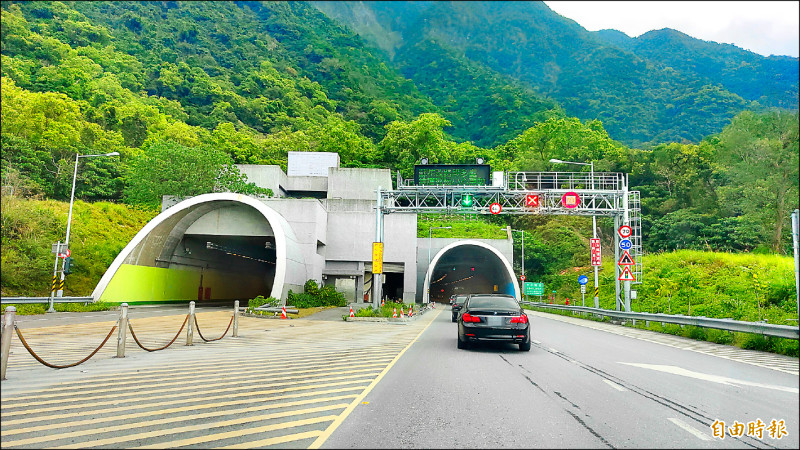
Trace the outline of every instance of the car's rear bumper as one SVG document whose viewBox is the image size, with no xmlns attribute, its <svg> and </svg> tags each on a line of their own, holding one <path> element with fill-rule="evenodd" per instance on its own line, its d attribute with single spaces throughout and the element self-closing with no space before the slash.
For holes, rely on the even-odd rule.
<svg viewBox="0 0 800 450">
<path fill-rule="evenodd" d="M 467 342 L 484 341 L 501 341 L 518 343 L 523 342 L 527 342 L 529 337 L 529 328 L 523 328 L 519 329 L 513 328 L 496 328 L 474 327 L 464 327 L 463 332 L 459 332 L 462 340 Z"/>
</svg>

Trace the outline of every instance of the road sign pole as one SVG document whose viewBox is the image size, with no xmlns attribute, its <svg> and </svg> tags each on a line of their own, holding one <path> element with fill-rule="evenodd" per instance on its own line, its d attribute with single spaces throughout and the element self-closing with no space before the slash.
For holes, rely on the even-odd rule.
<svg viewBox="0 0 800 450">
<path fill-rule="evenodd" d="M 599 281 L 598 272 L 599 266 L 594 266 L 594 282 L 595 292 L 598 292 L 599 285 Z M 597 233 L 596 216 L 592 216 L 593 228 L 593 238 L 597 239 Z M 599 308 L 599 298 L 596 294 L 594 297 L 594 302 L 595 308 Z M 593 190 L 594 188 L 594 184 L 593 173 L 592 178 Z"/>
<path fill-rule="evenodd" d="M 797 298 L 797 310 L 800 314 L 800 259 L 798 259 L 799 250 L 798 235 L 800 228 L 800 210 L 795 209 L 792 214 L 792 227 L 793 247 L 793 251 L 795 263 L 796 294 Z"/>
<path fill-rule="evenodd" d="M 55 281 L 57 277 L 58 263 L 59 253 L 57 252 L 55 256 L 54 268 L 53 271 L 53 278 L 54 282 L 52 286 L 51 285 L 51 290 L 49 300 L 49 306 L 47 312 L 49 313 L 56 312 L 53 306 L 54 300 L 55 291 L 56 291 Z M 60 246 L 62 242 L 58 241 L 57 246 L 60 252 Z"/>
<path fill-rule="evenodd" d="M 622 186 L 623 190 L 623 224 L 629 226 L 629 216 L 628 181 L 628 176 L 626 173 L 624 176 L 624 181 Z M 623 284 L 624 289 L 625 309 L 626 313 L 631 311 L 630 297 L 631 283 L 630 281 L 624 281 Z"/>
<path fill-rule="evenodd" d="M 618 231 L 614 235 L 615 242 L 614 249 L 614 253 L 615 257 L 614 261 L 615 277 L 615 310 L 620 311 L 620 295 L 621 287 L 619 279 L 620 275 L 620 268 L 617 262 L 620 256 L 619 253 L 619 243 L 620 237 Z M 620 218 L 617 214 L 614 218 L 614 230 L 619 230 L 620 223 Z"/>
<path fill-rule="evenodd" d="M 373 287 L 373 310 L 377 310 L 380 308 L 380 304 L 382 293 L 382 273 L 375 273 L 375 267 L 373 267 L 373 281 L 372 279 Z M 379 186 L 377 190 L 376 225 L 376 233 L 375 241 L 379 243 L 383 242 L 382 217 L 382 202 L 381 187 Z"/>
</svg>

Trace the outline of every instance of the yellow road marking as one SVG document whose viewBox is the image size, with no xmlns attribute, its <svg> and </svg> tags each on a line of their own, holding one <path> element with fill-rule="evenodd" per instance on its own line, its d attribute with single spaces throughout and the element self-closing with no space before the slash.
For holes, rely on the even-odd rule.
<svg viewBox="0 0 800 450">
<path fill-rule="evenodd" d="M 320 373 L 309 377 L 299 377 L 291 374 L 302 373 L 302 371 L 286 372 L 287 376 L 271 378 L 272 383 L 262 384 L 258 387 L 265 387 L 286 385 L 286 381 L 293 381 L 295 385 L 305 383 L 313 383 L 320 379 L 338 379 L 330 375 L 349 375 L 375 372 L 379 368 L 366 368 L 364 369 L 344 370 Z M 100 396 L 84 395 L 74 401 L 88 401 L 106 399 L 113 399 L 117 401 L 130 400 L 125 397 L 142 397 L 141 392 L 133 391 L 129 392 L 118 392 Z M 204 392 L 223 392 L 240 390 L 242 386 L 231 386 L 231 381 L 203 384 Z M 17 403 L 13 406 L 19 407 L 54 404 L 60 404 L 62 408 L 71 406 L 84 407 L 84 404 L 72 405 L 65 405 L 65 399 L 56 399 L 54 400 L 45 400 L 37 402 Z M 184 391 L 188 388 L 185 383 L 179 386 L 161 389 L 153 389 L 153 385 L 148 386 L 147 393 L 152 394 L 165 394 Z M 262 378 L 258 373 L 253 376 L 237 379 L 237 382 L 249 380 L 258 380 Z M 228 386 L 221 389 L 210 389 L 221 386 Z M 170 382 L 169 386 L 174 385 Z"/>
<path fill-rule="evenodd" d="M 251 442 L 227 446 L 221 447 L 216 447 L 219 449 L 243 449 L 260 448 L 272 445 L 300 440 L 315 437 L 320 435 L 321 431 L 309 431 L 307 432 L 271 438 L 258 441 Z"/>
<path fill-rule="evenodd" d="M 438 310 L 428 323 L 413 339 L 389 364 L 355 400 L 353 400 L 344 412 L 340 414 L 336 420 L 308 447 L 311 449 L 319 448 L 341 424 L 353 410 L 380 381 L 396 363 L 402 356 L 418 339 L 430 326 L 442 310 Z"/>
<path fill-rule="evenodd" d="M 92 383 L 90 388 L 108 386 L 129 386 L 134 383 L 151 379 L 158 379 L 171 373 L 178 374 L 184 373 L 187 369 L 191 369 L 193 375 L 206 373 L 210 374 L 219 373 L 221 366 L 229 364 L 239 369 L 248 368 L 265 368 L 259 373 L 280 372 L 287 368 L 298 367 L 329 367 L 339 365 L 347 365 L 350 359 L 363 360 L 369 357 L 368 361 L 372 362 L 383 361 L 390 361 L 391 357 L 385 356 L 386 349 L 374 349 L 376 350 L 357 354 L 351 354 L 341 355 L 340 351 L 323 358 L 316 358 L 319 353 L 311 353 L 298 355 L 294 353 L 292 357 L 288 357 L 284 359 L 271 359 L 267 358 L 258 360 L 250 359 L 245 363 L 234 359 L 214 364 L 192 365 L 187 365 L 183 367 L 159 371 L 149 371 L 145 374 L 132 376 L 123 373 L 109 374 L 101 378 L 111 378 L 115 376 L 125 376 L 126 378 L 117 380 Z M 23 400 L 27 398 L 39 398 L 42 394 L 55 395 L 50 392 L 59 393 L 72 386 L 87 388 L 87 380 L 78 380 L 80 381 L 60 383 L 58 386 L 27 393 L 23 395 L 15 396 L 15 400 Z M 315 360 L 311 362 L 294 362 L 304 356 L 315 356 Z M 335 364 L 325 364 L 321 361 L 335 360 Z M 290 364 L 280 365 L 286 361 L 292 361 Z M 197 370 L 207 366 L 209 370 Z M 377 356 L 374 360 L 371 355 Z M 278 367 L 269 368 L 274 365 Z"/>
<path fill-rule="evenodd" d="M 283 371 L 279 368 L 257 372 L 252 369 L 241 371 L 224 371 L 224 375 L 239 382 L 244 382 L 251 379 L 258 380 L 273 373 L 281 373 L 285 377 L 273 377 L 269 379 L 274 380 L 311 378 L 311 374 L 341 374 L 355 372 L 358 367 L 365 371 L 369 368 L 384 366 L 384 362 L 370 362 L 362 364 L 355 364 L 349 363 L 337 364 L 310 369 L 299 366 L 298 370 L 290 371 Z M 48 401 L 23 403 L 18 401 L 26 399 L 41 397 L 41 394 L 22 397 L 15 397 L 13 406 L 18 406 L 53 403 L 64 403 L 75 397 L 82 401 L 109 397 L 97 394 L 108 392 L 115 392 L 117 399 L 126 396 L 142 395 L 138 390 L 139 380 L 131 379 L 126 381 L 124 387 L 136 389 L 136 392 L 122 392 L 120 386 L 103 389 L 92 389 L 93 385 L 86 386 L 86 388 L 77 392 L 70 392 L 47 394 Z M 201 376 L 185 376 L 161 383 L 147 383 L 148 390 L 152 392 L 167 392 L 171 389 L 157 389 L 161 387 L 176 386 L 183 388 L 188 384 L 202 382 L 204 387 L 228 386 L 232 383 L 228 381 L 213 383 L 205 380 L 218 380 L 223 369 L 218 368 L 216 372 Z M 343 366 L 354 370 L 335 372 L 330 368 Z M 310 376 L 298 378 L 293 374 L 302 374 Z M 249 376 L 239 377 L 244 374 L 253 374 Z M 383 358 L 387 363 L 390 358 Z"/>
<path fill-rule="evenodd" d="M 367 379 L 344 377 L 335 378 L 344 380 L 335 382 L 323 383 L 300 387 L 295 386 L 277 389 L 259 391 L 250 393 L 251 396 L 266 395 L 291 391 L 295 391 L 325 387 L 348 385 L 359 381 L 366 382 L 371 378 L 366 375 L 360 376 Z M 190 392 L 180 395 L 172 396 L 175 400 L 153 403 L 147 403 L 146 406 L 150 407 L 175 404 L 184 404 L 188 401 L 181 397 L 193 396 L 197 396 L 197 392 Z M 63 410 L 63 406 L 56 406 L 35 410 L 27 410 L 2 413 L 4 417 L 10 415 L 28 415 L 46 411 Z M 80 408 L 89 408 L 97 406 L 106 406 L 108 402 L 94 402 L 96 403 L 81 404 Z M 231 394 L 227 393 L 211 397 L 203 396 L 203 400 L 218 398 L 229 398 Z M 128 410 L 132 408 L 132 405 L 125 405 L 115 409 L 120 410 Z M 217 390 L 217 392 L 236 390 L 242 390 L 242 386 L 232 389 Z M 146 401 L 150 398 L 144 398 L 139 401 Z M 77 413 L 80 414 L 85 414 L 85 410 Z"/>
<path fill-rule="evenodd" d="M 316 398 L 283 403 L 264 405 L 264 399 L 257 399 L 249 400 L 250 403 L 260 402 L 258 406 L 225 411 L 220 411 L 218 408 L 225 403 L 239 403 L 237 402 L 226 402 L 209 405 L 205 404 L 199 407 L 197 405 L 153 411 L 149 411 L 110 417 L 101 417 L 71 422 L 51 423 L 44 425 L 8 430 L 3 432 L 4 436 L 48 430 L 70 428 L 85 425 L 98 424 L 104 422 L 116 422 L 143 417 L 160 416 L 168 414 L 190 411 L 201 409 L 215 408 L 215 410 L 207 413 L 199 413 L 162 419 L 157 419 L 141 422 L 123 424 L 104 428 L 94 428 L 99 432 L 116 431 L 165 423 L 165 420 L 182 421 L 200 419 L 225 415 L 236 414 L 317 403 L 339 400 L 357 396 L 357 394 L 330 397 L 322 399 Z"/>
<path fill-rule="evenodd" d="M 91 439 L 91 447 L 114 444 L 128 441 L 188 432 L 209 430 L 215 428 L 268 420 L 345 408 L 347 403 L 338 404 L 299 410 L 285 411 L 257 416 L 248 417 L 208 423 L 198 424 L 152 431 L 131 435 L 117 436 L 104 439 Z M 17 446 L 35 444 L 62 439 L 97 435 L 106 431 L 106 428 L 98 428 L 31 438 L 14 441 L 3 441 L 4 446 L 13 445 Z M 86 442 L 77 442 L 68 445 L 49 447 L 50 448 L 86 448 Z"/>
<path fill-rule="evenodd" d="M 266 398 L 251 398 L 214 403 L 206 403 L 162 410 L 157 410 L 159 414 L 169 411 L 179 412 L 184 410 L 205 409 L 257 402 L 281 400 L 302 397 L 307 397 L 320 395 L 335 394 L 343 392 L 363 389 L 367 385 L 357 385 L 338 389 L 331 389 L 320 391 L 314 391 L 288 395 L 277 396 Z M 97 421 L 114 421 L 124 418 L 132 418 L 153 415 L 152 411 L 120 416 L 113 415 L 113 413 L 130 410 L 131 405 L 102 409 L 93 409 L 91 413 L 106 416 Z M 50 421 L 73 417 L 83 417 L 86 413 L 82 411 L 72 413 L 46 416 L 28 417 L 12 420 L 4 420 L 2 425 L 14 425 L 22 423 L 27 423 L 33 420 L 40 421 Z M 151 403 L 146 406 L 150 407 L 159 407 L 177 403 L 186 404 L 185 400 L 178 401 Z M 229 394 L 205 398 L 207 399 L 230 398 Z M 53 429 L 56 425 L 60 426 L 70 423 L 51 424 L 45 425 L 46 428 Z M 353 397 L 358 394 L 353 394 L 342 397 Z M 27 411 L 33 414 L 37 411 Z M 3 434 L 9 433 L 4 430 Z"/>
<path fill-rule="evenodd" d="M 246 435 L 273 431 L 283 429 L 330 421 L 334 420 L 338 416 L 334 415 L 327 415 L 327 416 L 305 419 L 289 422 L 285 422 L 259 427 L 233 431 L 210 435 L 174 441 L 164 442 L 156 444 L 138 447 L 132 447 L 139 449 L 155 449 L 174 448 L 182 446 L 204 443 L 219 440 Z M 283 435 L 279 438 L 287 438 L 295 435 Z M 251 443 L 246 443 L 247 448 L 253 448 Z M 319 434 L 320 430 L 314 430 L 315 435 Z"/>
</svg>

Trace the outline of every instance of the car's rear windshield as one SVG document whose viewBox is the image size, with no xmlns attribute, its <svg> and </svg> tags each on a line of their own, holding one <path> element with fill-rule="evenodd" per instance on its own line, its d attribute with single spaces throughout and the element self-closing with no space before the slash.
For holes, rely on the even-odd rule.
<svg viewBox="0 0 800 450">
<path fill-rule="evenodd" d="M 455 297 L 455 303 L 460 304 L 464 303 L 468 296 L 464 295 L 459 295 Z"/>
<path fill-rule="evenodd" d="M 490 308 L 513 309 L 517 309 L 520 307 L 514 298 L 504 297 L 474 297 L 469 300 L 468 306 L 470 309 L 479 308 Z"/>
</svg>

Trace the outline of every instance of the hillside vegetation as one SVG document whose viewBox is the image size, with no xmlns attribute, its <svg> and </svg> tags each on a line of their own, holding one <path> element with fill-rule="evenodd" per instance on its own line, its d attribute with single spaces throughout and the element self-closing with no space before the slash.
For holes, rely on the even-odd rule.
<svg viewBox="0 0 800 450">
<path fill-rule="evenodd" d="M 790 282 L 770 270 L 791 253 L 790 212 L 798 206 L 798 58 L 760 56 L 661 29 L 633 39 L 611 33 L 590 33 L 535 2 L 8 2 L 2 2 L 0 48 L 0 144 L 2 148 L 2 295 L 47 295 L 52 278 L 51 244 L 63 239 L 76 156 L 118 152 L 121 156 L 79 159 L 71 242 L 76 269 L 67 282 L 67 294 L 88 295 L 107 266 L 139 229 L 158 212 L 162 194 L 187 196 L 227 191 L 267 197 L 270 193 L 247 182 L 235 164 L 274 164 L 286 169 L 288 151 L 338 152 L 344 167 L 383 167 L 408 178 L 422 156 L 432 163 L 472 163 L 480 156 L 496 171 L 588 171 L 590 167 L 549 163 L 551 158 L 594 164 L 595 171 L 629 173 L 630 189 L 641 192 L 646 284 L 664 278 L 667 287 L 642 285 L 641 306 L 674 312 L 698 296 L 710 311 L 756 320 L 752 308 L 730 306 L 747 301 L 771 321 L 770 308 L 787 308 L 784 294 Z M 453 227 L 463 237 L 494 237 L 507 225 L 526 231 L 525 264 L 528 279 L 540 279 L 573 296 L 575 268 L 585 266 L 592 220 L 580 217 L 508 216 Z M 680 249 L 713 254 L 683 271 L 651 263 Z M 611 248 L 614 230 L 609 219 L 598 220 L 604 250 Z M 742 266 L 763 278 L 764 292 L 751 289 Z M 719 264 L 731 267 L 729 279 L 702 272 Z M 753 263 L 726 261 L 728 253 L 755 258 Z M 774 264 L 758 260 L 776 254 Z M 602 286 L 611 285 L 608 269 Z M 692 314 L 705 309 L 692 303 Z"/>
</svg>

